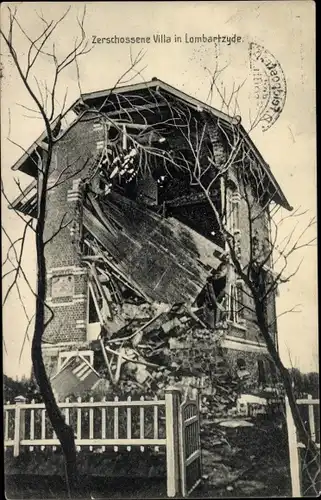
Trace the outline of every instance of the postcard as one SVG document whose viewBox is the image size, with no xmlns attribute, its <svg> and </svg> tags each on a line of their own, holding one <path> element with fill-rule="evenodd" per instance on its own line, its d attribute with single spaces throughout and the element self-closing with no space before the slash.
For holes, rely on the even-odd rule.
<svg viewBox="0 0 321 500">
<path fill-rule="evenodd" d="M 170 498 L 319 496 L 320 489 L 320 435 L 317 314 L 315 8 L 314 1 L 86 2 L 5 2 L 1 10 L 1 142 L 2 248 L 5 492 L 8 498 Z"/>
</svg>

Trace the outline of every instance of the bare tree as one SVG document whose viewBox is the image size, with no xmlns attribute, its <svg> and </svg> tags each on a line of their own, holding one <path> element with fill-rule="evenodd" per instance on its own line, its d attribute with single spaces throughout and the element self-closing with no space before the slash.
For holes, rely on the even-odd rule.
<svg viewBox="0 0 321 500">
<path fill-rule="evenodd" d="M 32 340 L 32 359 L 33 371 L 51 423 L 60 442 L 65 459 L 67 487 L 70 495 L 77 483 L 76 450 L 73 429 L 67 424 L 57 404 L 45 367 L 42 354 L 42 340 L 46 329 L 54 317 L 54 312 L 46 302 L 46 266 L 45 247 L 60 231 L 71 223 L 64 214 L 56 231 L 46 240 L 45 232 L 46 210 L 48 193 L 53 186 L 48 186 L 49 175 L 52 171 L 53 149 L 64 135 L 60 125 L 66 114 L 67 88 L 60 105 L 57 99 L 63 83 L 64 71 L 73 65 L 78 76 L 78 87 L 81 92 L 78 59 L 90 51 L 84 27 L 86 8 L 77 20 L 79 35 L 75 38 L 73 47 L 67 49 L 64 55 L 58 56 L 55 43 L 58 29 L 65 21 L 70 11 L 70 6 L 58 20 L 48 20 L 41 14 L 36 13 L 39 20 L 39 34 L 35 37 L 26 32 L 17 12 L 17 8 L 8 7 L 8 30 L 1 29 L 1 35 L 27 94 L 33 104 L 33 108 L 20 105 L 35 117 L 41 119 L 45 128 L 45 141 L 40 144 L 37 152 L 38 158 L 36 162 L 22 146 L 10 137 L 10 123 L 8 140 L 22 150 L 34 163 L 37 170 L 37 214 L 35 226 L 16 210 L 17 215 L 22 219 L 24 226 L 21 238 L 13 241 L 7 231 L 2 228 L 10 243 L 5 262 L 11 262 L 12 267 L 5 275 L 13 278 L 5 293 L 3 304 L 4 306 L 12 290 L 16 288 L 20 300 L 24 308 L 20 293 L 19 280 L 22 276 L 35 297 L 35 315 L 30 318 L 25 310 L 28 323 L 24 343 L 28 335 L 29 327 L 34 320 L 34 328 Z M 34 232 L 36 248 L 37 274 L 36 290 L 33 290 L 23 269 L 22 262 L 26 234 L 29 229 Z M 144 56 L 141 51 L 134 59 L 131 54 L 129 68 L 119 77 L 114 87 L 129 81 L 139 73 L 138 66 Z M 37 74 L 37 64 L 41 58 L 48 60 L 54 70 L 51 81 L 41 82 Z M 73 165 L 67 163 L 55 182 L 55 186 L 74 176 Z M 25 61 L 17 52 L 15 37 L 17 33 L 24 36 L 27 48 Z M 11 204 L 2 183 L 1 189 L 3 197 Z M 84 116 L 85 112 L 73 122 L 73 126 Z M 15 181 L 19 190 L 23 194 L 19 181 Z M 86 159 L 84 159 L 81 171 L 86 168 Z"/>
<path fill-rule="evenodd" d="M 257 116 L 250 122 L 250 129 L 247 133 L 242 126 L 239 114 L 238 94 L 240 87 L 233 87 L 230 97 L 223 92 L 218 80 L 221 72 L 217 70 L 211 76 L 210 96 L 215 92 L 226 114 L 225 119 L 214 118 L 201 110 L 202 119 L 197 118 L 187 106 L 172 104 L 172 111 L 181 117 L 182 124 L 175 132 L 181 136 L 184 153 L 171 159 L 176 166 L 189 172 L 191 185 L 198 186 L 206 198 L 213 212 L 215 229 L 212 233 L 214 241 L 220 242 L 225 248 L 228 261 L 229 271 L 224 292 L 220 298 L 214 296 L 216 308 L 225 312 L 240 315 L 254 325 L 266 345 L 268 353 L 277 369 L 289 403 L 299 438 L 305 446 L 310 461 L 317 465 L 317 472 L 311 480 L 311 489 L 318 493 L 319 467 L 319 452 L 303 421 L 294 395 L 292 378 L 290 372 L 282 362 L 276 343 L 276 327 L 277 317 L 274 308 L 275 297 L 281 285 L 290 282 L 300 268 L 302 261 L 293 266 L 297 259 L 291 259 L 303 250 L 315 245 L 315 217 L 310 218 L 304 225 L 308 213 L 299 207 L 294 210 L 288 206 L 289 213 L 282 215 L 278 197 L 278 190 L 271 179 L 269 167 L 264 168 L 255 151 L 249 146 L 248 135 L 259 123 L 262 110 L 259 110 Z M 218 133 L 225 144 L 225 150 L 221 153 L 213 148 Z M 237 220 L 240 215 L 246 219 L 247 231 L 240 234 Z M 292 222 L 292 227 L 285 236 L 281 234 L 284 223 Z M 234 284 L 241 281 L 241 296 L 237 294 Z M 296 305 L 280 315 L 298 312 Z M 229 127 L 224 125 L 227 119 Z"/>
</svg>

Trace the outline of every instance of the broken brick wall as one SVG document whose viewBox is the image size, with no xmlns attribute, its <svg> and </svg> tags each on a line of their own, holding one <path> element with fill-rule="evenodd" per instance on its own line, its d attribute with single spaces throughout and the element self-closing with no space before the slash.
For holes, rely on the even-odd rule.
<svg viewBox="0 0 321 500">
<path fill-rule="evenodd" d="M 90 167 L 93 159 L 101 149 L 104 137 L 103 128 L 88 121 L 79 123 L 68 132 L 62 141 L 57 144 L 53 164 L 54 171 L 51 179 L 53 183 L 63 169 L 70 165 L 66 173 L 69 180 L 50 190 L 48 195 L 46 229 L 47 238 L 56 230 L 62 218 L 66 213 L 66 220 L 72 219 L 72 223 L 58 234 L 46 247 L 46 253 L 48 277 L 48 295 L 50 303 L 54 310 L 55 316 L 46 331 L 44 339 L 50 342 L 69 342 L 76 341 L 81 342 L 86 340 L 87 302 L 87 280 L 86 267 L 82 267 L 77 242 L 77 234 L 80 228 L 82 204 L 82 188 L 78 181 Z M 246 206 L 242 205 L 240 209 L 240 232 L 242 255 L 246 255 L 249 247 L 248 236 L 248 214 Z M 244 328 L 238 331 L 238 335 L 247 340 L 257 340 L 257 330 L 249 320 Z M 69 288 L 65 286 L 66 276 L 74 284 Z M 58 290 L 58 295 L 52 293 L 53 282 Z M 224 153 L 220 148 L 220 154 Z"/>
<path fill-rule="evenodd" d="M 231 371 L 231 373 L 235 375 L 241 368 L 248 372 L 249 376 L 244 384 L 243 391 L 257 389 L 260 386 L 274 386 L 276 381 L 275 377 L 275 373 L 271 365 L 269 356 L 263 352 L 246 350 L 246 346 L 243 351 L 241 350 L 229 348 L 228 349 L 224 348 L 224 356 Z"/>
</svg>

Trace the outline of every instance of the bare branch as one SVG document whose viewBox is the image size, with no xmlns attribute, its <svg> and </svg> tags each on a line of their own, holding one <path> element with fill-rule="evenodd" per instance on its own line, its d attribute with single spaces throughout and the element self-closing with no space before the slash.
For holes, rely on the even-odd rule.
<svg viewBox="0 0 321 500">
<path fill-rule="evenodd" d="M 32 222 L 31 218 L 25 225 L 22 236 L 21 241 L 22 239 L 19 256 L 17 260 L 17 266 L 14 278 L 8 289 L 5 294 L 2 305 L 4 306 L 12 288 L 14 287 L 17 281 L 21 268 L 21 264 L 23 253 L 25 241 L 27 230 Z M 11 241 L 10 237 L 4 227 L 2 225 L 2 229 L 5 234 L 9 240 L 10 241 Z"/>
<path fill-rule="evenodd" d="M 73 221 L 71 220 L 65 222 L 66 213 L 65 212 L 59 224 L 59 226 L 57 230 L 53 232 L 53 233 L 48 239 L 44 241 L 44 246 L 45 246 L 53 240 L 60 232 L 62 230 L 68 226 Z"/>
</svg>

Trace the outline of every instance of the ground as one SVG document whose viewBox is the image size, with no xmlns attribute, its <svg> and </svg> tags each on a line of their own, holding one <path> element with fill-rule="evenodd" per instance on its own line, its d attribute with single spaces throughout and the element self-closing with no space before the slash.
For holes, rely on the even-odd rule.
<svg viewBox="0 0 321 500">
<path fill-rule="evenodd" d="M 196 496 L 237 497 L 282 497 L 291 495 L 291 490 L 286 433 L 281 421 L 263 420 L 256 421 L 252 427 L 227 428 L 222 427 L 219 436 L 218 427 L 213 424 L 208 424 L 203 430 L 202 440 L 203 444 L 203 474 L 206 478 Z"/>
<path fill-rule="evenodd" d="M 227 428 L 221 427 L 219 423 L 208 422 L 204 421 L 202 428 L 202 450 L 203 480 L 201 486 L 192 493 L 191 498 L 230 497 L 287 497 L 291 495 L 286 434 L 278 422 L 264 420 L 258 421 L 251 427 Z M 166 482 L 162 473 L 163 469 L 161 464 L 155 462 L 156 467 L 150 468 L 145 478 L 107 477 L 103 473 L 102 467 L 96 469 L 100 476 L 88 477 L 81 473 L 81 479 L 80 498 L 166 498 Z M 6 476 L 6 496 L 10 499 L 62 498 L 66 496 L 64 484 L 60 476 L 51 476 L 25 475 L 21 474 L 18 476 Z"/>
</svg>

